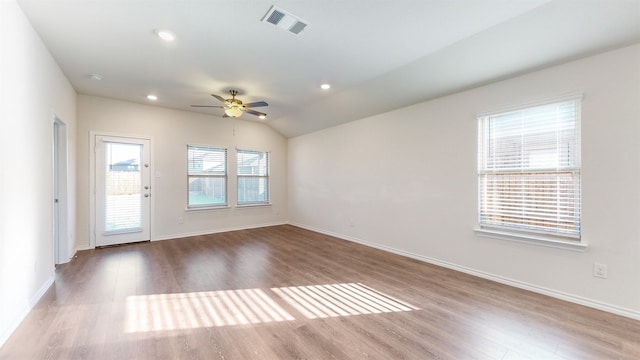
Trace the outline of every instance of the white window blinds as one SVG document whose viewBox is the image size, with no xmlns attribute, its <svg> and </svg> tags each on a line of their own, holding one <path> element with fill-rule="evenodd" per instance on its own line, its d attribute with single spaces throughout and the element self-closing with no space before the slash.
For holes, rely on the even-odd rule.
<svg viewBox="0 0 640 360">
<path fill-rule="evenodd" d="M 528 232 L 538 232 L 572 238 L 580 238 L 580 98 L 507 112 L 479 116 L 479 164 L 478 168 L 479 188 L 479 223 L 482 228 L 492 228 L 516 230 Z"/>
<path fill-rule="evenodd" d="M 188 145 L 188 208 L 203 207 L 223 206 L 227 205 L 227 149 L 223 148 Z"/>
<path fill-rule="evenodd" d="M 237 175 L 238 187 L 237 185 L 238 196 L 237 200 L 239 205 L 246 204 L 260 204 L 269 202 L 269 156 L 268 152 L 237 149 Z"/>
</svg>

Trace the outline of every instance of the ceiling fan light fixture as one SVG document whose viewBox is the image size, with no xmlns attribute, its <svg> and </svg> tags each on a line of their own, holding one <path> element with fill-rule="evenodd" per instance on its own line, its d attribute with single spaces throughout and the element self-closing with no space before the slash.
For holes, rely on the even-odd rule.
<svg viewBox="0 0 640 360">
<path fill-rule="evenodd" d="M 238 93 L 238 91 L 233 89 L 229 91 L 232 96 L 230 99 L 226 99 L 218 95 L 212 94 L 210 95 L 225 105 L 220 106 L 196 105 L 190 105 L 193 107 L 203 107 L 222 108 L 224 112 L 224 117 L 238 118 L 245 112 L 257 116 L 261 119 L 265 119 L 266 114 L 252 109 L 250 108 L 268 106 L 267 102 L 260 101 L 245 103 L 235 97 Z"/>
<path fill-rule="evenodd" d="M 259 118 L 262 120 L 266 119 L 266 115 L 259 115 Z"/>
<path fill-rule="evenodd" d="M 229 107 L 224 110 L 225 114 L 230 117 L 236 118 L 241 116 L 243 112 L 239 107 Z"/>
</svg>

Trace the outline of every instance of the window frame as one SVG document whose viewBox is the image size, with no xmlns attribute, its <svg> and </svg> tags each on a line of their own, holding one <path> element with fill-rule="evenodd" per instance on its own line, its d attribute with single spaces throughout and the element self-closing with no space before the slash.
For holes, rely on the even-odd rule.
<svg viewBox="0 0 640 360">
<path fill-rule="evenodd" d="M 479 236 L 483 236 L 540 245 L 580 251 L 584 251 L 587 246 L 582 239 L 581 174 L 581 120 L 582 94 L 567 94 L 569 95 L 544 100 L 533 103 L 476 114 L 476 120 L 478 125 L 477 176 L 478 195 L 477 212 L 477 228 L 473 230 Z M 484 122 L 512 113 L 539 110 L 543 107 L 570 102 L 575 103 L 574 132 L 572 139 L 575 148 L 566 152 L 574 157 L 570 162 L 572 166 L 562 166 L 558 165 L 554 168 L 537 167 L 529 165 L 525 167 L 524 158 L 519 159 L 520 170 L 490 170 L 487 166 L 488 161 L 485 152 L 490 146 L 489 142 L 500 137 L 495 134 L 489 135 L 483 129 Z M 572 193 L 574 201 L 572 203 L 578 214 L 574 229 L 570 231 L 560 231 L 557 225 L 555 231 L 547 229 L 541 230 L 526 224 L 531 219 L 527 217 L 523 224 L 505 222 L 501 220 L 498 224 L 486 222 L 483 218 L 483 205 L 487 204 L 487 200 L 482 198 L 489 196 L 483 187 L 483 180 L 487 181 L 491 176 L 498 177 L 502 175 L 534 178 L 542 172 L 558 175 L 570 173 L 570 178 L 573 182 Z M 520 191 L 518 197 L 537 200 L 543 195 L 530 195 Z M 518 209 L 524 212 L 530 212 L 529 205 L 523 205 Z M 522 130 L 523 139 L 527 136 L 534 137 Z M 533 185 L 538 186 L 538 181 L 533 180 Z M 556 212 L 556 216 L 561 216 L 562 212 Z M 529 156 L 526 161 L 533 161 Z M 526 140 L 521 140 L 523 145 Z"/>
<path fill-rule="evenodd" d="M 271 196 L 270 185 L 271 185 L 270 178 L 271 155 L 269 151 L 258 150 L 242 148 L 236 148 L 236 198 L 237 206 L 240 207 L 261 206 L 270 205 Z M 266 199 L 262 200 L 241 201 L 241 187 L 240 185 L 241 179 L 247 179 L 250 178 L 265 179 L 266 183 L 265 187 Z M 261 154 L 266 158 L 265 173 L 263 174 L 257 174 L 243 175 L 239 168 L 240 154 L 247 153 Z"/>
<path fill-rule="evenodd" d="M 228 208 L 228 147 L 219 146 L 192 144 L 187 144 L 187 210 L 202 210 L 213 209 Z M 190 187 L 192 177 L 193 178 L 222 179 L 224 182 L 223 186 L 224 196 L 224 201 L 221 203 L 210 202 L 201 204 L 191 204 Z M 210 174 L 206 172 L 192 172 L 190 168 L 191 158 L 191 150 L 198 149 L 202 151 L 207 151 L 223 153 L 224 167 L 224 174 Z"/>
</svg>

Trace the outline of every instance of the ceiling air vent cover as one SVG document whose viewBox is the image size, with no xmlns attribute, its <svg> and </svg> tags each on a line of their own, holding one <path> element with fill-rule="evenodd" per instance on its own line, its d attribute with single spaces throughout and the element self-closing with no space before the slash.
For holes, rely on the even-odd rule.
<svg viewBox="0 0 640 360">
<path fill-rule="evenodd" d="M 269 10 L 265 15 L 262 20 L 264 22 L 270 23 L 280 28 L 288 31 L 296 35 L 301 34 L 308 25 L 309 27 L 309 23 L 290 13 L 282 9 L 272 6 Z"/>
</svg>

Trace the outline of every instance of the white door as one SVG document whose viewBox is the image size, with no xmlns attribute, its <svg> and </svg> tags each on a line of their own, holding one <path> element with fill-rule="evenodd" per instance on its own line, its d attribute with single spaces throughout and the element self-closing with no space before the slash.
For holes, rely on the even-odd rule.
<svg viewBox="0 0 640 360">
<path fill-rule="evenodd" d="M 62 184 L 60 182 L 60 134 L 60 124 L 54 118 L 53 131 L 53 168 L 54 172 L 53 176 L 54 182 L 54 194 L 53 205 L 54 209 L 53 212 L 54 218 L 53 222 L 54 226 L 54 264 L 62 263 L 61 258 L 60 244 L 61 246 L 60 231 L 60 188 Z"/>
<path fill-rule="evenodd" d="M 58 118 L 54 116 L 53 127 L 53 189 L 54 193 L 53 206 L 53 213 L 54 260 L 54 264 L 60 264 L 68 262 L 70 259 L 69 249 L 73 248 L 69 246 L 68 229 L 68 215 L 67 174 L 68 167 L 67 156 L 67 126 Z"/>
<path fill-rule="evenodd" d="M 144 139 L 104 136 L 95 136 L 95 165 L 96 217 L 95 222 L 96 230 L 96 246 L 102 246 L 150 240 L 150 208 L 151 204 L 149 150 L 149 139 Z"/>
</svg>

